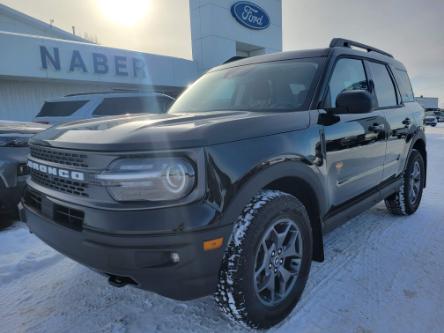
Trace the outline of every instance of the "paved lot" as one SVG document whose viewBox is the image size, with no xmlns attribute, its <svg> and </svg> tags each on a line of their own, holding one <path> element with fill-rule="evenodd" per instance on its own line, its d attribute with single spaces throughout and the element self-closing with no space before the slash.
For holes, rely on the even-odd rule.
<svg viewBox="0 0 444 333">
<path fill-rule="evenodd" d="M 322 264 L 314 264 L 307 288 L 300 303 L 290 318 L 272 332 L 416 332 L 444 332 L 444 127 L 441 123 L 438 128 L 427 128 L 429 156 L 429 182 L 420 208 L 415 215 L 405 218 L 389 216 L 382 203 L 326 236 L 326 261 Z M 242 330 L 222 317 L 210 297 L 190 302 L 176 302 L 151 293 L 130 288 L 116 289 L 109 286 L 103 278 L 57 253 L 28 233 L 24 224 L 18 223 L 13 227 L 0 233 L 0 332 L 234 332 Z"/>
</svg>

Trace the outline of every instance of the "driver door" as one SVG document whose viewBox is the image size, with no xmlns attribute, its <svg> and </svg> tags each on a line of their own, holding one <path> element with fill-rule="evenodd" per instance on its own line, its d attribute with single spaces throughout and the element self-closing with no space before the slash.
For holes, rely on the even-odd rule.
<svg viewBox="0 0 444 333">
<path fill-rule="evenodd" d="M 357 114 L 338 114 L 338 121 L 329 125 L 324 125 L 324 131 L 326 147 L 326 164 L 328 177 L 330 197 L 332 206 L 336 207 L 376 187 L 382 180 L 383 171 L 386 148 L 386 124 L 383 111 L 376 110 L 369 113 Z M 327 107 L 335 107 L 336 97 L 345 90 L 369 90 L 368 77 L 362 60 L 353 58 L 340 58 L 336 63 L 330 77 L 327 94 L 323 104 Z"/>
</svg>

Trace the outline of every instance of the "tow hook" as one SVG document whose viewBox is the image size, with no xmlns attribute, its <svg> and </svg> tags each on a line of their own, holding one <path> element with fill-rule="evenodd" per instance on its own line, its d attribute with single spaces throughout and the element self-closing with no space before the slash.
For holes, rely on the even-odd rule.
<svg viewBox="0 0 444 333">
<path fill-rule="evenodd" d="M 115 276 L 111 275 L 113 276 L 109 276 L 108 281 L 109 284 L 115 287 L 120 288 L 121 288 L 129 284 L 134 284 L 134 283 L 130 278 L 124 277 Z"/>
</svg>

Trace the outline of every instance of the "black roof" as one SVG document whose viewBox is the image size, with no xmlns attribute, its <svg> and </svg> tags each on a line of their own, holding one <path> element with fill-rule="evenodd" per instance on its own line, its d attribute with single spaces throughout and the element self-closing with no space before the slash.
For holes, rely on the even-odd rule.
<svg viewBox="0 0 444 333">
<path fill-rule="evenodd" d="M 317 49 L 294 51 L 290 51 L 274 53 L 269 54 L 250 57 L 235 61 L 232 61 L 220 66 L 214 68 L 213 70 L 218 70 L 220 69 L 233 67 L 251 64 L 277 61 L 295 59 L 301 58 L 322 57 L 328 56 L 331 48 L 326 48 L 322 49 Z"/>
<path fill-rule="evenodd" d="M 328 48 L 314 49 L 295 51 L 288 51 L 263 55 L 245 58 L 240 60 L 230 62 L 214 68 L 213 70 L 216 70 L 233 67 L 251 64 L 278 61 L 305 58 L 335 56 L 343 54 L 359 56 L 379 60 L 393 65 L 398 68 L 405 69 L 403 65 L 390 54 L 384 51 L 362 43 L 341 38 L 334 38 L 331 42 Z"/>
</svg>

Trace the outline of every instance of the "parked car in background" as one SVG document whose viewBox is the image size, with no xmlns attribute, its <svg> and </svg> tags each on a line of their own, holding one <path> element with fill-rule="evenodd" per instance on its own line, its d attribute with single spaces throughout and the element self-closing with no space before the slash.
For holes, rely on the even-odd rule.
<svg viewBox="0 0 444 333">
<path fill-rule="evenodd" d="M 31 136 L 49 127 L 49 125 L 34 123 L 4 121 L 0 121 L 0 229 L 10 225 L 13 219 L 12 218 L 17 212 L 17 204 L 19 203 L 26 179 L 29 172 L 26 161 L 29 150 L 28 145 L 28 141 Z"/>
<path fill-rule="evenodd" d="M 431 114 L 424 116 L 424 125 L 426 125 L 434 127 L 438 124 L 438 120 L 436 116 L 434 115 L 429 115 Z"/>
<path fill-rule="evenodd" d="M 438 110 L 440 111 L 436 111 L 434 112 L 438 122 L 444 122 L 444 111 Z"/>
<path fill-rule="evenodd" d="M 174 101 L 171 96 L 161 93 L 154 93 L 132 92 L 115 90 L 115 91 L 96 93 L 85 93 L 73 94 L 58 98 L 46 101 L 37 115 L 34 120 L 36 122 L 52 124 L 56 124 L 97 117 L 127 114 L 150 113 L 158 114 L 166 112 Z"/>
<path fill-rule="evenodd" d="M 439 108 L 425 108 L 425 115 L 428 116 L 435 116 L 437 120 L 437 122 L 444 122 L 444 111 L 443 111 Z"/>
</svg>

